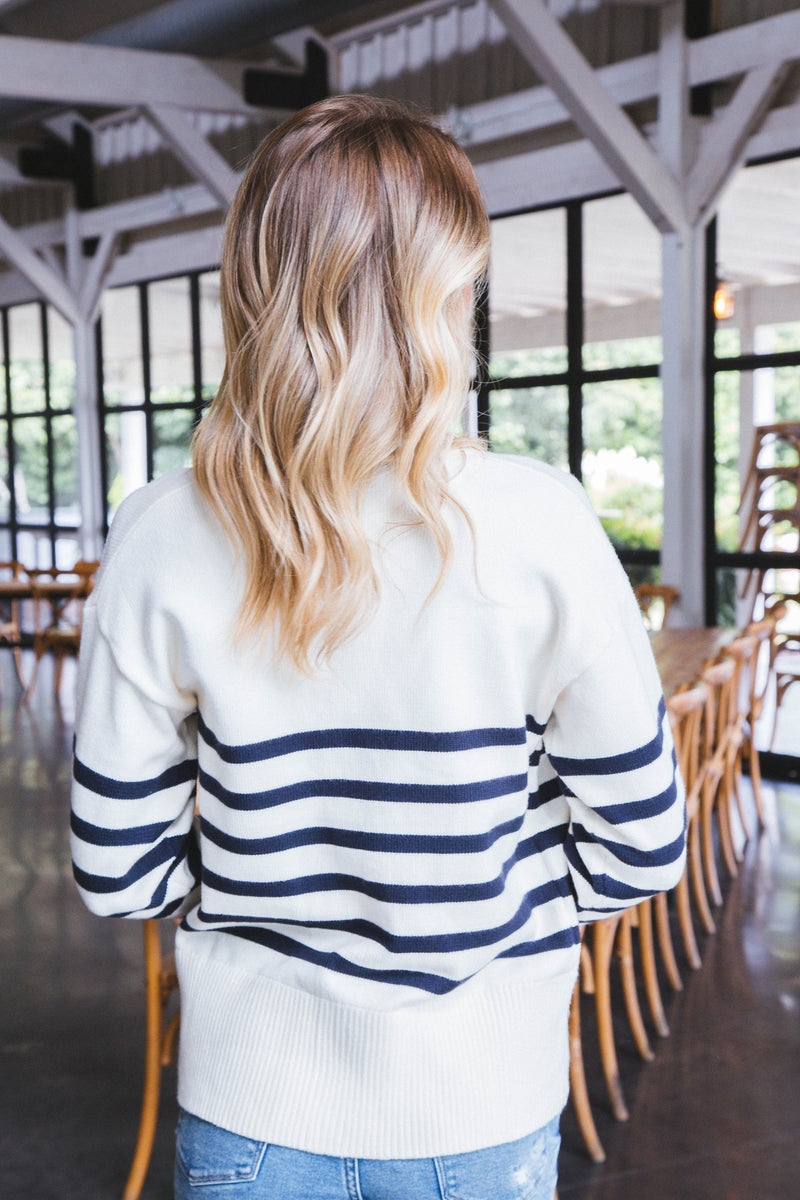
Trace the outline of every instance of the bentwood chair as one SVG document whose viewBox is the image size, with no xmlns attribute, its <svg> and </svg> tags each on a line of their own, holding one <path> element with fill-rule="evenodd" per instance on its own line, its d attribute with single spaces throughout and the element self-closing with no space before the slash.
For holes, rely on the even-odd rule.
<svg viewBox="0 0 800 1200">
<path fill-rule="evenodd" d="M 171 1000 L 179 987 L 173 952 L 163 954 L 161 940 L 161 924 L 170 924 L 149 918 L 143 922 L 144 948 L 144 968 L 146 999 L 146 1030 L 145 1067 L 140 1122 L 134 1155 L 122 1200 L 137 1200 L 141 1192 L 150 1162 L 155 1136 L 159 1102 L 162 1070 L 172 1062 L 179 1028 L 179 1011 Z"/>
<path fill-rule="evenodd" d="M 760 770 L 757 751 L 752 743 L 752 727 L 748 728 L 748 720 L 752 703 L 761 644 L 757 637 L 752 635 L 743 635 L 735 639 L 722 649 L 723 656 L 732 658 L 736 664 L 735 704 L 730 714 L 727 773 L 729 789 L 735 794 L 739 818 L 745 840 L 750 838 L 750 830 L 742 799 L 740 784 L 744 745 L 747 740 L 750 756 L 751 779 L 754 799 L 760 825 L 764 825 L 763 810 L 760 788 Z M 735 858 L 741 859 L 742 853 L 734 847 Z"/>
<path fill-rule="evenodd" d="M 646 625 L 651 630 L 661 629 L 667 625 L 670 611 L 680 598 L 680 591 L 675 587 L 664 584 L 647 584 L 641 583 L 635 589 L 635 594 Z"/>
<path fill-rule="evenodd" d="M 613 1116 L 620 1121 L 626 1121 L 629 1115 L 622 1088 L 614 1035 L 611 990 L 611 962 L 616 958 L 619 965 L 625 1011 L 634 1042 L 641 1058 L 648 1062 L 654 1058 L 639 1004 L 633 956 L 633 942 L 632 933 L 635 917 L 631 909 L 596 922 L 592 925 L 591 966 L 591 981 L 584 984 L 586 990 L 593 986 L 601 1063 Z"/>
<path fill-rule="evenodd" d="M 37 680 L 40 661 L 45 654 L 51 654 L 54 662 L 54 694 L 59 697 L 64 658 L 79 654 L 82 625 L 83 607 L 92 590 L 99 562 L 79 560 L 70 571 L 65 571 L 55 568 L 31 572 L 31 589 L 34 602 L 35 626 L 33 645 L 35 659 L 33 672 L 25 696 L 31 696 Z M 49 613 L 49 620 L 42 626 L 41 611 Z M 56 593 L 53 586 L 67 584 L 66 590 Z"/>
<path fill-rule="evenodd" d="M 581 1029 L 580 1002 L 582 992 L 594 993 L 592 960 L 586 943 L 582 937 L 579 973 L 574 987 L 569 1016 L 570 1071 L 570 1096 L 581 1135 L 588 1154 L 592 1161 L 599 1163 L 605 1161 L 606 1155 L 598 1135 L 591 1108 L 585 1074 Z"/>
<path fill-rule="evenodd" d="M 720 906 L 723 900 L 716 863 L 714 835 L 714 817 L 717 825 L 719 844 L 724 862 L 729 874 L 734 877 L 738 872 L 734 848 L 730 812 L 731 797 L 733 790 L 733 767 L 729 764 L 730 738 L 736 732 L 738 721 L 738 677 L 736 660 L 729 656 L 706 667 L 702 673 L 702 680 L 709 689 L 709 708 L 704 730 L 706 769 L 701 804 L 701 834 L 703 861 L 707 891 L 714 905 Z"/>
<path fill-rule="evenodd" d="M 17 676 L 22 686 L 21 640 L 20 609 L 20 601 L 16 598 L 12 598 L 7 601 L 8 607 L 6 613 L 0 613 L 0 644 L 5 643 L 12 649 Z M 9 582 L 17 582 L 26 574 L 22 565 L 16 560 L 0 561 L 0 576 Z"/>
</svg>

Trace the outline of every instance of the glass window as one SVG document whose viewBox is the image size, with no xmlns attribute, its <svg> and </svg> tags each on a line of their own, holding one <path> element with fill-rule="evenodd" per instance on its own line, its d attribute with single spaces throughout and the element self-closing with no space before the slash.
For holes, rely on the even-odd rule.
<svg viewBox="0 0 800 1200">
<path fill-rule="evenodd" d="M 546 387 L 493 390 L 490 394 L 490 424 L 492 449 L 497 452 L 530 455 L 554 466 L 568 470 L 567 440 L 568 394 L 566 386 L 555 385 Z"/>
<path fill-rule="evenodd" d="M 193 409 L 177 409 L 157 410 L 153 415 L 153 475 L 157 477 L 167 472 L 180 469 L 190 465 L 191 461 L 189 447 L 195 423 L 195 414 Z"/>
<path fill-rule="evenodd" d="M 499 219 L 492 222 L 492 236 L 489 293 L 490 317 L 490 374 L 495 377 L 536 375 L 563 372 L 567 365 L 566 334 L 566 209 L 560 208 Z"/>
<path fill-rule="evenodd" d="M 662 392 L 659 379 L 645 378 L 585 384 L 583 391 L 583 428 L 584 448 L 582 467 L 584 485 L 612 541 L 619 547 L 654 549 L 660 548 L 663 524 L 663 477 L 661 435 Z"/>
<path fill-rule="evenodd" d="M 180 277 L 149 284 L 147 289 L 150 360 L 150 376 L 151 398 L 154 404 L 194 401 L 194 374 L 193 365 L 190 282 L 188 277 Z"/>
<path fill-rule="evenodd" d="M 221 382 L 225 359 L 219 296 L 220 277 L 218 272 L 208 272 L 199 276 L 200 329 L 201 339 L 202 399 L 207 403 L 213 399 Z"/>
<path fill-rule="evenodd" d="M 586 203 L 583 208 L 584 369 L 591 370 L 654 364 L 661 361 L 660 312 L 661 278 L 661 240 L 658 232 L 631 195 L 621 194 Z"/>
<path fill-rule="evenodd" d="M 48 477 L 48 450 L 47 421 L 43 415 L 16 417 L 12 426 L 15 459 L 14 488 L 17 518 L 22 523 L 50 524 L 50 493 Z"/>
<path fill-rule="evenodd" d="M 72 328 L 54 308 L 48 308 L 47 313 L 48 335 L 48 365 L 50 404 L 54 410 L 71 410 L 74 402 L 75 366 Z"/>
<path fill-rule="evenodd" d="M 46 407 L 45 396 L 41 306 L 37 303 L 14 306 L 9 311 L 9 340 L 11 395 L 11 406 L 14 413 L 44 412 Z"/>
<path fill-rule="evenodd" d="M 102 301 L 102 334 L 104 397 L 106 406 L 130 406 L 144 403 L 144 393 L 140 304 L 140 295 L 138 287 L 126 287 L 105 291 Z"/>
<path fill-rule="evenodd" d="M 80 523 L 77 481 L 77 442 L 75 418 L 71 412 L 53 416 L 51 427 L 53 450 L 54 515 L 56 524 L 77 527 Z"/>
<path fill-rule="evenodd" d="M 139 409 L 106 414 L 104 422 L 108 513 L 109 520 L 125 497 L 148 481 L 147 446 L 147 425 L 145 412 Z"/>
</svg>

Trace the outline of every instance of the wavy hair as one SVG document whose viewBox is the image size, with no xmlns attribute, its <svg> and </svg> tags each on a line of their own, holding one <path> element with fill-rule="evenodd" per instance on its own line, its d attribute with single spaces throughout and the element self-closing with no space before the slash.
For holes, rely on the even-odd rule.
<svg viewBox="0 0 800 1200">
<path fill-rule="evenodd" d="M 390 464 L 410 509 L 409 519 L 428 528 L 442 558 L 439 587 L 452 555 L 452 538 L 442 509 L 449 497 L 444 456 L 459 440 L 453 431 L 469 390 L 474 361 L 471 295 L 482 285 L 488 257 L 489 223 L 469 159 L 451 136 L 394 103 L 351 94 L 321 101 L 292 116 L 266 138 L 248 166 L 229 213 L 221 269 L 221 302 L 226 362 L 220 389 L 194 438 L 194 472 L 202 494 L 244 555 L 247 571 L 238 632 L 262 634 L 275 625 L 279 652 L 308 674 L 355 630 L 378 598 L 378 579 L 358 511 L 362 489 L 378 469 Z"/>
</svg>

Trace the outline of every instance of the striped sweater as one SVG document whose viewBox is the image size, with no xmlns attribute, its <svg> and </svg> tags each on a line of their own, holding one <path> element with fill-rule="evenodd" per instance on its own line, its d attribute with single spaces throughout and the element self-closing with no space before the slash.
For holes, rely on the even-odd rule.
<svg viewBox="0 0 800 1200">
<path fill-rule="evenodd" d="M 575 481 L 527 461 L 466 450 L 451 459 L 451 490 L 473 522 L 448 509 L 455 553 L 442 585 L 426 605 L 440 563 L 429 534 L 409 522 L 389 469 L 378 474 L 367 488 L 362 516 L 380 579 L 379 605 L 315 678 L 301 677 L 270 649 L 235 641 L 232 632 L 243 588 L 242 565 L 187 472 L 167 476 L 128 498 L 114 520 L 96 589 L 86 609 L 80 667 L 72 817 L 74 875 L 86 904 L 101 916 L 181 916 L 176 946 L 182 1006 L 178 1099 L 194 1114 L 248 1137 L 320 1153 L 378 1159 L 453 1154 L 516 1139 L 543 1125 L 564 1106 L 568 1083 L 567 1015 L 579 955 L 579 926 L 675 885 L 684 863 L 684 807 L 657 673 L 635 601 L 612 549 Z"/>
</svg>

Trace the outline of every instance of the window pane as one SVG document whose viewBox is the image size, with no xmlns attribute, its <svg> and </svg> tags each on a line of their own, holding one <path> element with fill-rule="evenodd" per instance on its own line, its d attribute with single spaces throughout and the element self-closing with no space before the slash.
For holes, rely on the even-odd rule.
<svg viewBox="0 0 800 1200">
<path fill-rule="evenodd" d="M 38 303 L 12 307 L 9 311 L 9 337 L 11 360 L 11 400 L 12 410 L 17 413 L 34 412 L 43 412 L 46 405 L 44 383 L 44 370 L 41 331 L 41 311 Z"/>
<path fill-rule="evenodd" d="M 79 524 L 79 515 L 77 485 L 77 446 L 75 417 L 65 413 L 52 417 L 52 433 L 54 462 L 55 524 L 75 526 Z"/>
<path fill-rule="evenodd" d="M 107 503 L 109 520 L 124 498 L 147 481 L 146 420 L 144 411 L 133 409 L 127 412 L 107 414 L 105 421 L 105 445 L 107 480 Z"/>
<path fill-rule="evenodd" d="M 492 449 L 497 452 L 530 455 L 554 466 L 568 470 L 567 408 L 568 395 L 566 386 L 555 386 L 527 389 L 502 389 L 490 392 L 490 432 Z"/>
<path fill-rule="evenodd" d="M 71 328 L 55 309 L 49 307 L 47 311 L 50 403 L 53 409 L 72 409 L 74 400 L 75 367 L 74 358 L 73 336 Z"/>
<path fill-rule="evenodd" d="M 105 291 L 102 301 L 102 333 L 103 355 L 104 395 L 106 406 L 143 404 L 145 398 L 143 381 L 139 292 L 136 286 Z"/>
<path fill-rule="evenodd" d="M 195 423 L 195 415 L 192 409 L 176 409 L 155 412 L 153 416 L 153 469 L 154 477 L 189 466 L 191 461 L 189 447 Z"/>
<path fill-rule="evenodd" d="M 148 284 L 149 335 L 150 347 L 151 398 L 154 403 L 190 402 L 194 400 L 191 318 L 190 283 L 187 276 Z"/>
<path fill-rule="evenodd" d="M 496 377 L 558 373 L 566 370 L 566 211 L 558 209 L 499 219 L 492 222 L 492 236 L 489 292 L 490 314 L 490 373 Z"/>
<path fill-rule="evenodd" d="M 660 547 L 663 523 L 663 482 L 661 436 L 662 395 L 660 381 L 656 379 L 635 379 L 591 384 L 584 387 L 583 425 L 584 449 L 582 464 L 583 480 L 592 502 L 613 542 L 620 547 L 656 549 Z"/>
<path fill-rule="evenodd" d="M 753 374 L 727 371 L 717 373 L 715 379 L 715 529 L 717 549 L 734 552 L 739 545 L 740 461 L 740 390 L 753 387 Z"/>
<path fill-rule="evenodd" d="M 661 276 L 661 240 L 658 231 L 630 195 L 623 194 L 589 202 L 583 206 L 583 231 L 584 335 L 583 364 L 586 369 L 602 369 L 609 366 L 650 365 L 661 360 L 660 315 Z M 625 343 L 616 352 L 612 343 Z"/>
<path fill-rule="evenodd" d="M 204 402 L 210 402 L 214 397 L 221 381 L 225 358 L 222 331 L 219 297 L 220 272 L 210 272 L 199 276 L 202 379 L 202 397 Z"/>
<path fill-rule="evenodd" d="M 25 523 L 49 523 L 50 519 L 47 468 L 47 445 L 46 420 L 42 415 L 14 419 L 13 430 L 15 464 L 14 487 L 18 521 Z"/>
<path fill-rule="evenodd" d="M 10 486 L 7 439 L 7 427 L 4 421 L 0 426 L 0 523 L 7 523 L 10 518 Z M 0 558 L 8 556 L 0 554 Z"/>
</svg>

